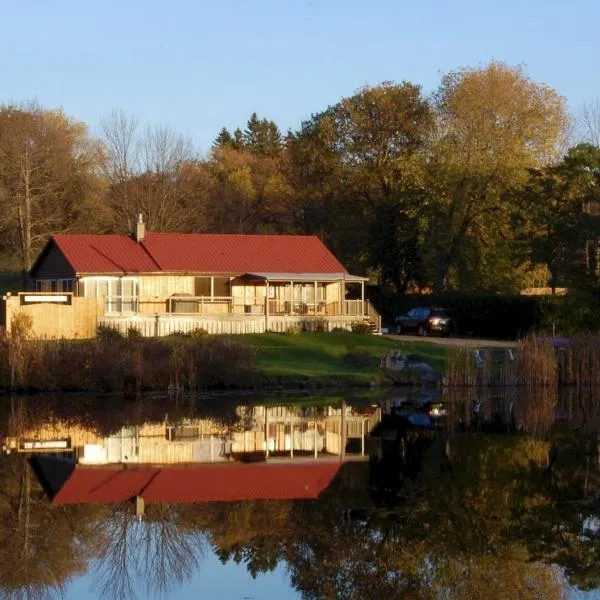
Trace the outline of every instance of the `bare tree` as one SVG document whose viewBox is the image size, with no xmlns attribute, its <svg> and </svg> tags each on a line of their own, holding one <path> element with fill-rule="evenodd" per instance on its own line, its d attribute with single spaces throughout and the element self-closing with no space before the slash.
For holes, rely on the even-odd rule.
<svg viewBox="0 0 600 600">
<path fill-rule="evenodd" d="M 164 596 L 174 587 L 190 579 L 200 564 L 200 560 L 204 553 L 204 538 L 198 534 L 191 534 L 181 529 L 178 523 L 178 515 L 173 506 L 167 505 L 152 506 L 143 520 L 134 515 L 130 504 L 116 506 L 107 520 L 98 525 L 98 539 L 102 541 L 99 550 L 100 559 L 97 565 L 96 573 L 98 577 L 97 587 L 102 596 L 124 600 L 137 598 L 136 590 L 144 590 L 146 598 L 153 595 Z"/>
<path fill-rule="evenodd" d="M 100 121 L 100 127 L 106 151 L 107 159 L 105 165 L 107 175 L 112 179 L 123 182 L 131 177 L 138 167 L 137 141 L 139 124 L 137 117 L 122 110 L 115 109 Z"/>
<path fill-rule="evenodd" d="M 596 146 L 600 147 L 600 98 L 591 103 L 586 103 L 581 107 L 579 120 L 580 128 L 580 134 L 583 141 L 590 143 Z"/>
<path fill-rule="evenodd" d="M 166 230 L 178 230 L 184 228 L 188 220 L 190 209 L 189 203 L 190 192 L 186 170 L 194 161 L 194 150 L 191 141 L 168 125 L 150 125 L 140 128 L 137 118 L 122 111 L 114 110 L 100 123 L 107 156 L 106 175 L 110 183 L 109 202 L 118 221 L 129 229 L 132 228 L 134 215 L 141 212 L 145 215 L 149 229 L 157 231 Z"/>
</svg>

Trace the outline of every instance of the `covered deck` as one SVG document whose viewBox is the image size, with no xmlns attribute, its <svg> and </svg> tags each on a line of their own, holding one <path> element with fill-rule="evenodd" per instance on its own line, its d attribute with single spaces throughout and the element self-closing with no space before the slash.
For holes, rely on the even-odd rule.
<svg viewBox="0 0 600 600">
<path fill-rule="evenodd" d="M 227 278 L 211 276 L 196 279 L 195 290 L 202 290 L 202 295 L 174 293 L 168 296 L 134 297 L 107 296 L 105 313 L 99 324 L 116 328 L 124 333 L 133 328 L 145 336 L 160 336 L 202 329 L 210 333 L 261 333 L 267 331 L 284 332 L 293 329 L 329 331 L 336 328 L 350 329 L 356 321 L 370 321 L 376 329 L 380 327 L 380 317 L 369 301 L 365 300 L 365 284 L 367 278 L 341 273 L 337 274 L 248 273 Z"/>
</svg>

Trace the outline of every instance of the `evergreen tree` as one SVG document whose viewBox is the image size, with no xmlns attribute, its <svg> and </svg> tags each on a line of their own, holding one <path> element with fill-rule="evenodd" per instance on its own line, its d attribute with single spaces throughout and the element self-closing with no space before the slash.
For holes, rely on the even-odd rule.
<svg viewBox="0 0 600 600">
<path fill-rule="evenodd" d="M 282 138 L 280 130 L 273 121 L 265 119 L 259 119 L 255 111 L 250 117 L 243 135 L 245 149 L 258 156 L 277 156 L 280 152 L 282 148 Z"/>
<path fill-rule="evenodd" d="M 217 150 L 226 146 L 231 146 L 234 140 L 231 134 L 225 126 L 220 131 L 218 135 L 212 145 L 213 151 Z"/>
</svg>

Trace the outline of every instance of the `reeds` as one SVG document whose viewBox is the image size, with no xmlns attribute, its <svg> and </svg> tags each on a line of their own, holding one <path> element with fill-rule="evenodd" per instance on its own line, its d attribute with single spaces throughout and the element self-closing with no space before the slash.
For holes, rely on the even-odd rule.
<svg viewBox="0 0 600 600">
<path fill-rule="evenodd" d="M 520 341 L 516 353 L 516 367 L 514 385 L 528 389 L 555 388 L 558 384 L 558 361 L 556 352 L 549 338 L 536 336 L 528 336 Z"/>
<path fill-rule="evenodd" d="M 589 388 L 596 389 L 600 388 L 600 337 L 588 335 L 578 337 L 571 340 L 569 344 L 560 350 L 559 357 L 560 370 L 559 368 L 560 383 L 563 385 L 575 386 L 577 388 Z"/>
<path fill-rule="evenodd" d="M 176 391 L 255 387 L 258 377 L 255 350 L 227 337 L 191 339 L 170 338 L 152 339 L 110 339 L 98 341 L 44 341 L 27 339 L 13 330 L 9 336 L 5 334 L 0 343 L 0 388 L 9 391 L 92 391 L 138 393 L 147 390 L 165 390 Z"/>
</svg>

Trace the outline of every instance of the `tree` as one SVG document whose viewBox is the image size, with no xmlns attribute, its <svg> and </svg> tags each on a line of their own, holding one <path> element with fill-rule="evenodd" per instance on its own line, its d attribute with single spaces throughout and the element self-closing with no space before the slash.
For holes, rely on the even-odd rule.
<svg viewBox="0 0 600 600">
<path fill-rule="evenodd" d="M 324 232 L 334 249 L 353 268 L 370 269 L 379 275 L 380 282 L 393 284 L 397 290 L 405 290 L 411 281 L 418 278 L 419 265 L 416 250 L 419 240 L 424 152 L 433 122 L 429 103 L 422 96 L 420 87 L 409 83 L 396 84 L 388 82 L 376 87 L 366 87 L 302 124 L 302 128 L 291 136 L 288 143 L 300 206 L 298 214 L 304 221 L 299 227 L 310 232 Z"/>
<path fill-rule="evenodd" d="M 276 157 L 282 150 L 282 141 L 281 134 L 278 127 L 273 121 L 265 119 L 259 119 L 255 111 L 248 120 L 246 129 L 243 134 L 243 147 L 248 151 L 258 156 Z"/>
<path fill-rule="evenodd" d="M 70 119 L 59 110 L 45 110 L 35 104 L 25 105 L 5 105 L 0 108 L 0 198 L 2 202 L 0 213 L 2 221 L 0 225 L 11 239 L 18 243 L 20 268 L 26 273 L 30 268 L 35 254 L 50 233 L 81 228 L 89 229 L 101 211 L 101 205 L 94 210 L 101 188 L 97 170 L 102 158 L 99 148 L 88 136 L 85 125 Z"/>
<path fill-rule="evenodd" d="M 199 196 L 194 193 L 190 199 L 189 177 L 199 172 L 190 167 L 195 163 L 195 156 L 191 141 L 167 125 L 148 125 L 141 131 L 137 118 L 122 111 L 112 111 L 101 123 L 107 160 L 105 174 L 110 184 L 108 202 L 119 225 L 131 231 L 136 215 L 143 212 L 150 230 L 158 231 L 183 229 L 201 220 L 202 209 L 192 201 Z"/>
<path fill-rule="evenodd" d="M 220 131 L 212 145 L 212 150 L 213 152 L 217 150 L 226 146 L 229 146 L 233 144 L 234 139 L 230 132 L 224 126 Z"/>
<path fill-rule="evenodd" d="M 514 216 L 509 191 L 524 186 L 531 168 L 540 168 L 554 163 L 560 155 L 568 121 L 564 99 L 548 86 L 531 81 L 521 69 L 494 62 L 484 67 L 454 71 L 445 76 L 434 98 L 437 118 L 437 134 L 432 145 L 427 186 L 430 194 L 429 265 L 435 291 L 440 291 L 449 285 L 460 286 L 466 279 L 472 286 L 490 288 L 497 284 L 505 288 L 510 282 L 510 258 Z M 497 277 L 508 273 L 509 280 Z"/>
<path fill-rule="evenodd" d="M 213 153 L 207 167 L 210 178 L 206 211 L 207 226 L 211 231 L 233 233 L 286 232 L 290 230 L 293 190 L 288 183 L 285 171 L 286 165 L 284 157 L 258 156 L 248 151 L 242 151 L 229 147 L 225 147 Z"/>
<path fill-rule="evenodd" d="M 531 257 L 533 262 L 540 262 L 545 265 L 550 275 L 550 284 L 553 290 L 558 286 L 571 286 L 595 288 L 600 280 L 600 149 L 590 144 L 580 144 L 570 149 L 559 164 L 543 169 L 531 171 L 529 180 L 522 193 L 529 217 L 522 228 L 523 242 L 529 244 L 532 251 Z"/>
<path fill-rule="evenodd" d="M 580 131 L 583 141 L 597 147 L 600 147 L 600 99 L 598 99 L 594 102 L 584 104 L 581 109 L 580 120 Z"/>
</svg>

